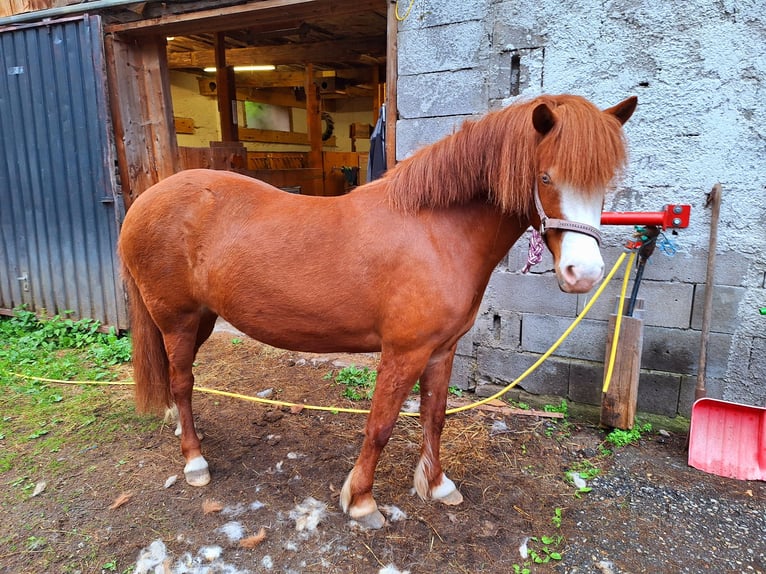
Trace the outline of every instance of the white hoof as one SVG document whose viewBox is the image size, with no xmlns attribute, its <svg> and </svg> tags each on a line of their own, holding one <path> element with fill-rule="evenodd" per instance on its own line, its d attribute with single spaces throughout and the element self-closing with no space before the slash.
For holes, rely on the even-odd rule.
<svg viewBox="0 0 766 574">
<path fill-rule="evenodd" d="M 187 483 L 192 486 L 198 487 L 207 485 L 211 479 L 208 464 L 203 456 L 198 456 L 188 462 L 184 468 L 184 474 Z"/>
<path fill-rule="evenodd" d="M 341 490 L 340 500 L 340 504 L 343 511 L 348 514 L 350 518 L 360 524 L 363 528 L 372 529 L 381 529 L 385 524 L 385 518 L 379 510 L 375 501 L 370 497 L 365 503 L 351 506 L 351 482 L 354 470 L 352 469 L 348 475 Z"/>
<path fill-rule="evenodd" d="M 461 504 L 463 501 L 463 497 L 451 479 L 442 474 L 441 479 L 441 485 L 431 490 L 431 498 L 436 501 L 440 502 L 444 504 L 453 506 Z"/>
<path fill-rule="evenodd" d="M 374 512 L 361 516 L 352 518 L 364 528 L 376 530 L 382 528 L 385 524 L 386 520 L 382 513 L 376 508 Z"/>
<path fill-rule="evenodd" d="M 431 489 L 428 482 L 426 470 L 427 463 L 425 458 L 421 458 L 417 465 L 414 477 L 414 486 L 417 493 L 422 500 L 435 500 L 447 505 L 459 505 L 464 499 L 452 480 L 442 473 L 439 485 Z"/>
</svg>

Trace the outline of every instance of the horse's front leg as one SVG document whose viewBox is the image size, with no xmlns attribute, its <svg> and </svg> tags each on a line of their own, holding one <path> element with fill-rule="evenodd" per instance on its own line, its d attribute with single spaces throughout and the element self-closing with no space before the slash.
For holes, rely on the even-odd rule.
<svg viewBox="0 0 766 574">
<path fill-rule="evenodd" d="M 203 486 L 209 483 L 211 479 L 207 462 L 201 453 L 200 441 L 194 425 L 192 409 L 192 394 L 194 382 L 192 367 L 195 354 L 195 340 L 196 328 L 185 331 L 164 335 L 164 340 L 169 362 L 171 394 L 178 410 L 178 419 L 181 431 L 181 449 L 186 462 L 184 473 L 187 483 L 193 486 Z"/>
<path fill-rule="evenodd" d="M 440 461 L 440 447 L 441 435 L 444 425 L 449 381 L 456 347 L 454 346 L 447 351 L 433 357 L 420 379 L 420 390 L 421 394 L 420 417 L 423 430 L 423 439 L 420 458 L 414 476 L 414 486 L 419 496 L 424 500 L 433 499 L 449 505 L 458 505 L 464 500 L 454 483 L 443 473 Z"/>
<path fill-rule="evenodd" d="M 424 365 L 425 359 L 414 354 L 403 356 L 391 356 L 384 351 L 379 365 L 376 386 L 365 430 L 365 436 L 359 456 L 354 467 L 349 474 L 342 488 L 340 501 L 342 509 L 352 518 L 368 528 L 381 528 L 385 523 L 385 519 L 378 509 L 372 494 L 375 470 L 381 453 L 390 438 L 403 402 L 415 383 Z"/>
</svg>

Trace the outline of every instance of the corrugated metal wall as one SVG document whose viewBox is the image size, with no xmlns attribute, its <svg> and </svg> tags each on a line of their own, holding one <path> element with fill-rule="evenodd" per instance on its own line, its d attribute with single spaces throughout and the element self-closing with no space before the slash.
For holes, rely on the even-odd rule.
<svg viewBox="0 0 766 574">
<path fill-rule="evenodd" d="M 122 328 L 128 327 L 115 250 L 118 224 L 122 217 L 121 199 L 115 189 L 111 131 L 107 102 L 103 44 L 100 18 L 86 17 L 0 32 L 0 245 L 0 308 L 7 310 L 26 303 L 31 310 L 58 313 L 71 309 L 77 318 L 88 317 Z"/>
</svg>

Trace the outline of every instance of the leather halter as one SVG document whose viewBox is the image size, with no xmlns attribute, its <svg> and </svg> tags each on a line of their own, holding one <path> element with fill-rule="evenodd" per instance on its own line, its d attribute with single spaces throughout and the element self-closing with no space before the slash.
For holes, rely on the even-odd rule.
<svg viewBox="0 0 766 574">
<path fill-rule="evenodd" d="M 534 193 L 534 199 L 536 207 L 541 223 L 539 231 L 543 237 L 548 229 L 560 229 L 566 231 L 571 231 L 587 235 L 595 239 L 599 248 L 602 243 L 602 237 L 600 231 L 596 228 L 588 224 L 555 218 L 549 218 L 545 213 L 539 195 L 537 182 L 535 182 Z"/>
</svg>

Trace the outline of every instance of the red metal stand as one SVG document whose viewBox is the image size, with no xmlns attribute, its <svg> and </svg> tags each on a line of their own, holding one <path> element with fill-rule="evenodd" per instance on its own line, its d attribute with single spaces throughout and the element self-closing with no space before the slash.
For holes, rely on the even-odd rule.
<svg viewBox="0 0 766 574">
<path fill-rule="evenodd" d="M 664 206 L 663 211 L 657 212 L 602 212 L 601 219 L 601 225 L 640 225 L 661 227 L 663 230 L 670 229 L 678 229 L 688 227 L 690 218 L 691 206 L 680 204 L 672 204 Z"/>
</svg>

